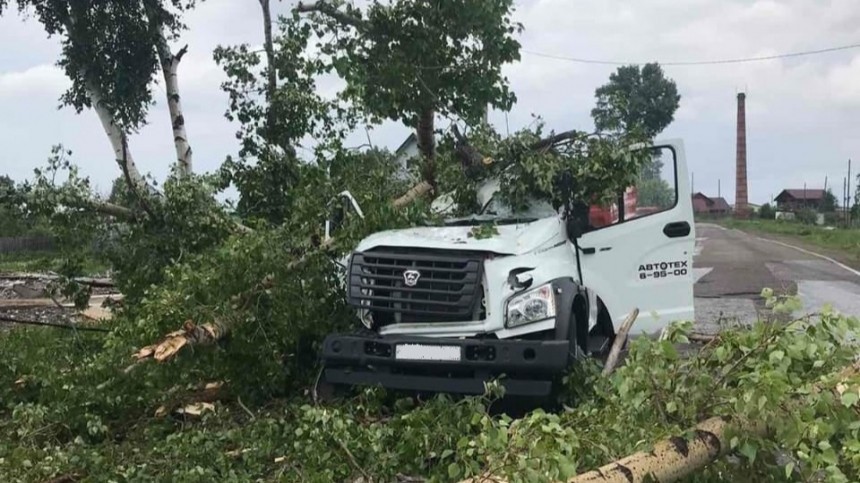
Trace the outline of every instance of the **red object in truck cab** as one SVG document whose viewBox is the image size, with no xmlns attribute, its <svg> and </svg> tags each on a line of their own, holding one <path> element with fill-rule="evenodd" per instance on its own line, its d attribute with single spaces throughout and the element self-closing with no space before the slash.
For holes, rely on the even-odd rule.
<svg viewBox="0 0 860 483">
<path fill-rule="evenodd" d="M 599 228 L 619 222 L 619 214 L 616 202 L 608 206 L 591 205 L 589 211 L 589 221 L 592 228 Z M 634 187 L 628 187 L 624 193 L 624 207 L 625 219 L 633 218 L 642 213 L 637 213 L 637 189 Z"/>
</svg>

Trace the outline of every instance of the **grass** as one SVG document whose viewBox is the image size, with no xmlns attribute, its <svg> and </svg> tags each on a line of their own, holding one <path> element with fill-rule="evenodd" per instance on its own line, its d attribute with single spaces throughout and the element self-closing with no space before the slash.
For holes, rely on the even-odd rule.
<svg viewBox="0 0 860 483">
<path fill-rule="evenodd" d="M 860 267 L 860 229 L 852 228 L 839 228 L 812 226 L 792 221 L 762 220 L 764 219 L 745 220 L 726 219 L 717 222 L 727 227 L 766 234 L 772 234 L 790 241 L 794 240 L 811 247 L 820 249 L 854 267 Z"/>
<path fill-rule="evenodd" d="M 38 252 L 24 252 L 0 254 L 0 273 L 5 272 L 33 272 L 56 271 L 60 263 L 58 253 L 47 251 L 42 251 Z M 83 264 L 83 275 L 90 275 L 103 273 L 107 270 L 108 266 L 105 262 L 97 260 L 93 258 L 87 258 Z"/>
</svg>

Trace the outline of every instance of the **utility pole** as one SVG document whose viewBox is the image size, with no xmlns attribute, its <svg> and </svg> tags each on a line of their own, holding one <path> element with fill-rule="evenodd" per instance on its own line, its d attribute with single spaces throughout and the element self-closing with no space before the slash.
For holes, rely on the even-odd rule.
<svg viewBox="0 0 860 483">
<path fill-rule="evenodd" d="M 718 197 L 721 197 L 721 181 L 722 180 L 718 179 Z"/>
<path fill-rule="evenodd" d="M 851 185 L 852 181 L 851 174 L 851 160 L 849 157 L 848 164 L 847 191 L 847 202 L 846 207 L 850 205 L 851 199 Z M 851 216 L 851 212 L 849 209 L 846 213 L 847 227 L 850 227 L 852 221 Z"/>
</svg>

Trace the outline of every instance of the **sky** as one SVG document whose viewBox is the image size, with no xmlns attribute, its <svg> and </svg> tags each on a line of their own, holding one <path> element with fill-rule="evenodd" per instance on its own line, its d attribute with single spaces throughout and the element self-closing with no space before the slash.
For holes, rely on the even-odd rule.
<svg viewBox="0 0 860 483">
<path fill-rule="evenodd" d="M 578 63 L 545 56 L 633 62 L 676 62 L 758 57 L 860 43 L 860 1 L 846 0 L 517 0 L 514 16 L 525 28 L 518 38 L 522 45 L 522 60 L 504 68 L 519 102 L 507 113 L 492 111 L 488 120 L 503 132 L 530 125 L 535 114 L 543 117 L 549 130 L 590 129 L 595 88 L 606 82 L 616 66 Z M 825 180 L 840 200 L 848 159 L 854 157 L 854 172 L 860 171 L 860 54 L 860 48 L 818 55 L 738 64 L 663 67 L 678 86 L 682 99 L 674 121 L 660 137 L 683 139 L 695 190 L 716 197 L 718 189 L 730 203 L 734 203 L 736 94 L 747 92 L 747 134 L 749 202 L 767 203 L 784 188 L 823 188 Z M 59 98 L 70 82 L 55 65 L 60 53 L 59 39 L 48 37 L 37 20 L 8 13 L 0 19 L 0 172 L 20 181 L 31 178 L 33 169 L 44 165 L 52 145 L 61 144 L 73 151 L 72 159 L 100 191 L 108 192 L 112 180 L 120 174 L 95 112 L 59 107 Z M 262 19 L 257 0 L 206 0 L 184 18 L 189 28 L 180 41 L 190 47 L 180 66 L 179 78 L 187 128 L 197 171 L 214 171 L 227 155 L 237 153 L 236 126 L 223 117 L 228 99 L 219 86 L 226 78 L 211 56 L 216 45 L 262 44 Z M 128 141 L 140 170 L 163 181 L 175 156 L 163 87 L 157 85 L 148 124 Z M 395 149 L 410 132 L 403 124 L 387 123 L 369 133 L 374 144 Z M 272 2 L 275 13 L 285 13 L 294 5 L 293 1 Z M 356 146 L 366 141 L 364 130 L 354 135 Z M 336 87 L 331 82 L 320 85 L 323 90 Z"/>
</svg>

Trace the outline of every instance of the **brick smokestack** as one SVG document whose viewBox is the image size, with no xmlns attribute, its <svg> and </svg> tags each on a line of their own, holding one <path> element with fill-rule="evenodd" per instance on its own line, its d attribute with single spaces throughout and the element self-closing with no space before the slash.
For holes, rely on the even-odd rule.
<svg viewBox="0 0 860 483">
<path fill-rule="evenodd" d="M 737 95 L 737 134 L 736 157 L 736 182 L 735 205 L 735 215 L 739 217 L 746 217 L 748 214 L 748 197 L 747 174 L 746 137 L 745 106 L 745 93 L 742 92 Z"/>
</svg>

